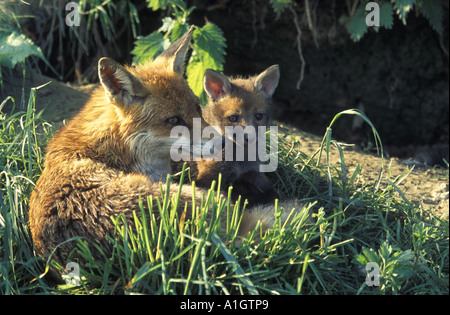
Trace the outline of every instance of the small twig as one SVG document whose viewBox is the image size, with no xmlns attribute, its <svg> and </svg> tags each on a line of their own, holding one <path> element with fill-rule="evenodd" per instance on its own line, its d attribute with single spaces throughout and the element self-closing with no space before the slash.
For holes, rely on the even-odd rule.
<svg viewBox="0 0 450 315">
<path fill-rule="evenodd" d="M 303 56 L 301 42 L 301 29 L 299 25 L 297 13 L 293 7 L 292 2 L 289 6 L 290 11 L 293 13 L 294 17 L 294 22 L 297 32 L 297 40 L 296 38 L 298 52 L 301 62 L 300 76 L 297 82 L 296 89 L 300 91 L 301 84 L 304 78 L 304 72 L 306 63 L 304 58 Z"/>
<path fill-rule="evenodd" d="M 223 1 L 218 1 L 218 3 L 213 5 L 208 6 L 206 9 L 207 11 L 211 11 L 221 9 L 226 9 L 226 8 L 228 4 L 229 0 L 221 0 Z"/>
<path fill-rule="evenodd" d="M 314 42 L 316 47 L 319 48 L 318 42 L 317 39 L 317 35 L 314 27 L 312 22 L 310 10 L 309 0 L 305 0 L 305 8 L 308 24 L 309 28 L 313 35 Z"/>
<path fill-rule="evenodd" d="M 350 17 L 352 17 L 355 13 L 358 3 L 359 5 L 359 0 L 354 0 L 352 8 L 351 7 Z"/>
</svg>

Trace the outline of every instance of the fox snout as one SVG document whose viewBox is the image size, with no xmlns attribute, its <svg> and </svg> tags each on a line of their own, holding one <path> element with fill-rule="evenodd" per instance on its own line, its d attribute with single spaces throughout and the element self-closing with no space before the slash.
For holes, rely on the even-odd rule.
<svg viewBox="0 0 450 315">
<path fill-rule="evenodd" d="M 173 142 L 170 151 L 171 158 L 173 162 L 186 161 L 198 161 L 202 158 L 206 158 L 208 159 L 217 157 L 221 155 L 222 149 L 225 143 L 225 139 L 216 128 L 208 125 L 204 128 L 201 128 L 202 122 L 200 118 L 194 118 L 192 130 L 184 126 L 176 126 L 172 128 L 170 136 Z"/>
<path fill-rule="evenodd" d="M 244 146 L 255 143 L 258 139 L 258 134 L 257 129 L 253 126 L 226 126 L 225 129 L 225 133 L 224 137 L 233 141 L 236 145 L 240 146 Z"/>
</svg>

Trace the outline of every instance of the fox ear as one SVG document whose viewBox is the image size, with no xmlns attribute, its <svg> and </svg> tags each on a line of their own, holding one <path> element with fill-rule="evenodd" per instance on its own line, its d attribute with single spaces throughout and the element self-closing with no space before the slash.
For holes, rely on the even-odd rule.
<svg viewBox="0 0 450 315">
<path fill-rule="evenodd" d="M 188 49 L 194 27 L 195 26 L 191 26 L 189 30 L 180 38 L 176 41 L 168 48 L 155 59 L 157 60 L 166 59 L 170 68 L 175 72 L 183 76 L 185 68 L 186 53 Z"/>
<path fill-rule="evenodd" d="M 104 57 L 99 60 L 98 69 L 100 81 L 105 91 L 106 96 L 110 102 L 125 105 L 129 105 L 133 102 L 136 95 L 142 90 L 143 86 L 140 80 L 137 78 L 117 62 L 109 58 Z"/>
<path fill-rule="evenodd" d="M 257 76 L 254 85 L 256 92 L 264 92 L 265 96 L 271 98 L 274 93 L 278 85 L 280 76 L 279 65 L 273 65 Z"/>
<path fill-rule="evenodd" d="M 209 98 L 214 101 L 226 95 L 226 94 L 230 93 L 231 89 L 231 85 L 228 79 L 223 75 L 211 69 L 206 69 L 204 77 L 204 89 Z"/>
</svg>

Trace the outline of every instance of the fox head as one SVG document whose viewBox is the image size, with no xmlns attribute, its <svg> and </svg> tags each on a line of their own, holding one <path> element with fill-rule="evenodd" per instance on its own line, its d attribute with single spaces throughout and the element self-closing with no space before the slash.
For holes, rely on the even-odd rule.
<svg viewBox="0 0 450 315">
<path fill-rule="evenodd" d="M 258 75 L 246 79 L 240 78 L 229 78 L 211 69 L 207 69 L 204 76 L 204 89 L 208 97 L 208 104 L 202 111 L 203 117 L 210 125 L 220 129 L 220 132 L 224 135 L 226 126 L 234 127 L 239 126 L 243 128 L 250 126 L 254 126 L 257 132 L 257 126 L 268 126 L 271 120 L 271 98 L 274 93 L 279 81 L 280 74 L 278 65 L 273 65 Z M 256 140 L 256 133 L 253 135 L 247 135 L 246 141 Z"/>
<path fill-rule="evenodd" d="M 118 129 L 121 138 L 129 149 L 131 170 L 146 174 L 153 180 L 165 180 L 165 176 L 170 172 L 170 148 L 174 141 L 170 136 L 172 128 L 176 126 L 186 126 L 192 135 L 193 118 L 201 118 L 199 100 L 192 92 L 183 76 L 186 52 L 188 49 L 193 27 L 186 34 L 174 43 L 152 62 L 133 67 L 121 65 L 109 58 L 103 58 L 99 60 L 98 67 L 99 77 L 108 101 L 113 108 L 120 121 Z M 206 126 L 205 121 L 201 119 L 202 126 Z"/>
</svg>

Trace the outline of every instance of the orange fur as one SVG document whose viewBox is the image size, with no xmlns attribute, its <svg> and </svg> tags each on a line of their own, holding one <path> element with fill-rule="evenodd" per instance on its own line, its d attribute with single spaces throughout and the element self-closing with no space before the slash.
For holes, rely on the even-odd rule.
<svg viewBox="0 0 450 315">
<path fill-rule="evenodd" d="M 107 256 L 111 253 L 111 244 L 106 238 L 113 236 L 115 228 L 111 218 L 122 215 L 132 224 L 134 211 L 138 210 L 140 197 L 161 198 L 160 184 L 171 171 L 170 147 L 174 140 L 169 137 L 173 121 L 186 126 L 192 133 L 193 119 L 201 117 L 198 98 L 192 93 L 183 77 L 185 55 L 193 28 L 152 62 L 134 67 L 122 66 L 107 57 L 99 60 L 99 74 L 101 85 L 91 96 L 80 112 L 62 128 L 48 144 L 43 171 L 30 198 L 29 223 L 37 255 L 51 256 L 64 266 L 76 245 L 75 241 L 67 241 L 72 238 L 81 237 L 90 244 L 96 243 Z M 185 184 L 181 189 L 178 211 L 183 211 L 186 204 L 189 217 L 192 207 L 199 206 L 204 189 L 197 189 L 193 199 L 191 186 Z M 273 209 L 264 208 L 259 217 L 257 209 L 248 214 L 243 214 L 243 232 L 252 228 L 258 217 L 268 224 L 272 221 Z M 178 184 L 170 184 L 170 193 L 177 193 L 180 188 Z M 91 247 L 96 259 L 104 259 L 100 252 Z M 202 126 L 207 126 L 206 122 L 202 120 Z M 82 257 L 72 256 L 72 260 Z"/>
<path fill-rule="evenodd" d="M 105 236 L 112 236 L 114 229 L 111 218 L 123 215 L 132 221 L 132 212 L 138 209 L 140 195 L 145 201 L 146 196 L 161 197 L 159 181 L 171 173 L 169 148 L 173 140 L 169 137 L 172 126 L 167 123 L 167 119 L 176 116 L 183 120 L 191 132 L 193 118 L 201 117 L 198 99 L 189 88 L 181 73 L 174 71 L 183 69 L 177 62 L 184 62 L 184 57 L 190 38 L 190 32 L 173 45 L 171 53 L 164 53 L 154 61 L 141 66 L 133 67 L 120 66 L 111 59 L 103 58 L 99 61 L 99 74 L 102 86 L 97 89 L 79 113 L 60 130 L 48 144 L 43 171 L 30 198 L 30 227 L 37 254 L 48 255 L 55 250 L 54 257 L 61 263 L 65 263 L 76 242 L 64 242 L 73 237 L 81 237 L 90 242 L 97 242 L 107 254 L 111 247 Z M 187 185 L 181 189 L 180 210 L 187 202 L 189 211 L 192 207 L 192 188 Z M 169 189 L 174 193 L 178 191 L 178 185 L 172 184 Z M 197 190 L 197 200 L 200 201 L 201 190 Z"/>
</svg>

